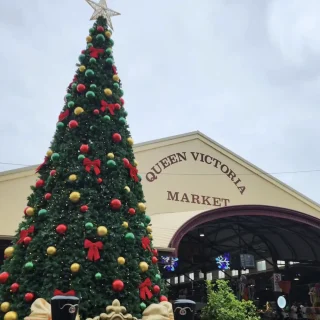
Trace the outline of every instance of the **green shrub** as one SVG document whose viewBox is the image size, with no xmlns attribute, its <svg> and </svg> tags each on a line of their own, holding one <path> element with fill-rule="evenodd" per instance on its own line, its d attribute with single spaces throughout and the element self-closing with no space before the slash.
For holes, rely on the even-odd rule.
<svg viewBox="0 0 320 320">
<path fill-rule="evenodd" d="M 208 301 L 206 307 L 204 307 L 202 311 L 201 318 L 205 320 L 260 320 L 260 318 L 256 311 L 256 307 L 254 305 L 251 301 L 239 301 L 235 296 L 232 290 L 229 286 L 227 281 L 219 280 L 214 284 L 207 280 L 207 291 Z"/>
</svg>

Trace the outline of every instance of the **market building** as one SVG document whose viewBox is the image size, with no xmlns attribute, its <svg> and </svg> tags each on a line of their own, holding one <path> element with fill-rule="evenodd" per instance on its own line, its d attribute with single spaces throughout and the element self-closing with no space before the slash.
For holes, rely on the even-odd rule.
<svg viewBox="0 0 320 320">
<path fill-rule="evenodd" d="M 170 287 L 173 297 L 182 296 L 190 297 L 199 302 L 204 295 L 204 280 L 218 278 L 231 279 L 239 295 L 248 295 L 250 299 L 271 300 L 275 292 L 282 293 L 289 290 L 293 299 L 308 299 L 309 284 L 319 281 L 316 274 L 320 269 L 320 205 L 314 202 L 199 132 L 185 134 L 138 144 L 134 148 L 135 153 L 147 203 L 147 213 L 152 217 L 153 242 L 160 252 L 162 269 Z M 8 244 L 22 218 L 30 188 L 36 182 L 35 166 L 0 173 L 0 225 L 1 253 Z"/>
</svg>

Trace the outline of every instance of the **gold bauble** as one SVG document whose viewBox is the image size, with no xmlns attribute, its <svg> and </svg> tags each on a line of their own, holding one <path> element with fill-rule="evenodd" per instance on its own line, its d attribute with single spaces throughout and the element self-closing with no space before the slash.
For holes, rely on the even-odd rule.
<svg viewBox="0 0 320 320">
<path fill-rule="evenodd" d="M 140 212 L 144 213 L 146 210 L 146 205 L 144 203 L 140 202 L 139 204 L 138 202 L 138 208 Z"/>
<path fill-rule="evenodd" d="M 86 40 L 88 43 L 92 42 L 92 37 L 91 36 L 87 36 L 86 39 Z"/>
<path fill-rule="evenodd" d="M 30 207 L 29 206 L 26 210 L 26 215 L 29 216 L 33 216 L 34 214 L 34 208 Z"/>
<path fill-rule="evenodd" d="M 75 273 L 78 272 L 79 272 L 80 268 L 80 264 L 76 263 L 73 263 L 70 268 L 71 272 Z"/>
<path fill-rule="evenodd" d="M 100 236 L 106 236 L 108 232 L 107 228 L 104 226 L 99 226 L 97 229 L 97 234 Z"/>
<path fill-rule="evenodd" d="M 87 68 L 83 65 L 82 64 L 79 68 L 80 73 L 81 72 L 84 72 L 86 69 Z"/>
<path fill-rule="evenodd" d="M 150 240 L 153 240 L 153 238 L 152 234 L 148 234 L 150 235 L 148 236 Z"/>
<path fill-rule="evenodd" d="M 13 255 L 15 249 L 13 248 L 15 247 L 7 247 L 4 251 L 4 255 L 9 258 L 11 258 Z"/>
<path fill-rule="evenodd" d="M 138 166 L 138 162 L 135 160 L 134 159 L 133 164 L 136 168 Z"/>
<path fill-rule="evenodd" d="M 76 107 L 74 111 L 75 115 L 79 115 L 84 112 L 84 109 L 81 107 Z"/>
<path fill-rule="evenodd" d="M 69 197 L 70 200 L 74 203 L 78 202 L 80 199 L 80 193 L 78 192 L 72 192 Z"/>
<path fill-rule="evenodd" d="M 144 272 L 148 271 L 149 265 L 145 262 L 140 262 L 139 267 L 142 272 Z"/>
<path fill-rule="evenodd" d="M 50 156 L 54 153 L 53 152 L 52 150 L 48 150 L 46 154 L 47 157 L 52 157 Z"/>
<path fill-rule="evenodd" d="M 147 232 L 151 233 L 152 232 L 152 228 L 153 227 L 149 226 L 146 228 Z"/>
<path fill-rule="evenodd" d="M 123 257 L 118 257 L 117 262 L 119 263 L 117 264 L 124 265 L 125 263 L 125 258 Z"/>
<path fill-rule="evenodd" d="M 126 139 L 128 140 L 127 141 L 130 146 L 132 146 L 134 144 L 134 140 L 130 137 Z"/>
<path fill-rule="evenodd" d="M 13 311 L 11 311 L 7 312 L 4 316 L 4 320 L 17 320 L 18 318 L 18 317 L 17 313 Z"/>
<path fill-rule="evenodd" d="M 113 81 L 118 82 L 120 81 L 120 79 L 118 75 L 116 74 L 114 75 L 113 76 Z"/>
<path fill-rule="evenodd" d="M 68 181 L 72 181 L 72 182 L 77 180 L 77 175 L 73 174 L 71 174 L 68 179 L 70 180 Z"/>
<path fill-rule="evenodd" d="M 129 187 L 127 186 L 125 186 L 124 189 L 125 190 L 128 192 L 130 192 L 131 191 Z"/>
<path fill-rule="evenodd" d="M 115 157 L 113 153 L 108 153 L 107 156 L 109 159 L 114 159 L 114 157 Z"/>
<path fill-rule="evenodd" d="M 47 248 L 47 254 L 50 255 L 54 255 L 56 252 L 57 251 L 55 247 L 51 246 Z"/>
<path fill-rule="evenodd" d="M 124 221 L 126 222 L 123 222 L 122 226 L 125 228 L 128 228 L 129 225 L 128 222 Z"/>
<path fill-rule="evenodd" d="M 106 96 L 112 96 L 112 90 L 108 88 L 107 88 L 103 90 L 105 91 L 104 92 Z"/>
<path fill-rule="evenodd" d="M 10 303 L 8 302 L 3 302 L 2 304 L 1 302 L 0 310 L 3 312 L 8 312 L 10 309 Z"/>
<path fill-rule="evenodd" d="M 107 38 L 111 38 L 112 34 L 110 31 L 106 31 L 105 34 L 105 35 Z"/>
</svg>

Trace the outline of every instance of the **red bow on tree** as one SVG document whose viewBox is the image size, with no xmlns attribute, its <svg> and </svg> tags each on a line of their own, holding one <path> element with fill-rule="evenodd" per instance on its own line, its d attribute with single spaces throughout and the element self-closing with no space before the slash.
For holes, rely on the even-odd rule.
<svg viewBox="0 0 320 320">
<path fill-rule="evenodd" d="M 141 243 L 144 250 L 148 249 L 151 253 L 150 242 L 151 244 L 151 242 L 149 238 L 148 237 L 144 237 L 141 239 Z"/>
<path fill-rule="evenodd" d="M 59 117 L 59 121 L 62 121 L 69 116 L 70 113 L 68 108 L 67 110 L 61 113 L 60 113 Z"/>
<path fill-rule="evenodd" d="M 136 182 L 140 181 L 139 180 L 138 175 L 137 177 L 138 172 L 137 168 L 130 164 L 129 160 L 125 158 L 124 157 L 123 162 L 125 167 L 129 169 L 130 177 Z"/>
<path fill-rule="evenodd" d="M 54 296 L 75 296 L 76 294 L 74 290 L 71 290 L 65 293 L 57 289 L 55 289 L 54 292 Z"/>
<path fill-rule="evenodd" d="M 99 249 L 100 250 L 104 249 L 103 248 L 103 243 L 100 241 L 94 243 L 87 239 L 85 239 L 84 245 L 85 249 L 89 249 L 88 251 L 87 258 L 91 261 L 96 261 L 100 259 Z"/>
<path fill-rule="evenodd" d="M 114 74 L 117 74 L 117 70 L 116 66 L 113 65 L 112 68 Z"/>
<path fill-rule="evenodd" d="M 44 159 L 43 163 L 41 164 L 37 167 L 35 172 L 37 173 L 41 170 L 43 166 L 47 164 L 49 160 L 49 157 L 46 156 Z"/>
<path fill-rule="evenodd" d="M 101 54 L 105 51 L 103 49 L 99 49 L 92 47 L 90 47 L 89 50 L 90 56 L 94 58 L 99 58 L 99 54 Z"/>
<path fill-rule="evenodd" d="M 147 278 L 144 282 L 139 285 L 140 295 L 140 297 L 142 300 L 151 299 L 153 295 L 149 287 L 151 287 L 152 283 L 150 279 L 151 278 Z"/>
<path fill-rule="evenodd" d="M 34 232 L 34 226 L 30 226 L 29 228 L 25 230 L 21 230 L 20 233 L 20 238 L 17 242 L 18 244 L 23 242 L 26 237 L 30 234 Z"/>
<path fill-rule="evenodd" d="M 88 172 L 92 171 L 91 170 L 92 167 L 96 175 L 99 175 L 100 173 L 100 169 L 101 161 L 98 159 L 91 161 L 90 159 L 86 158 L 83 161 L 83 165 L 85 166 L 85 170 Z"/>
<path fill-rule="evenodd" d="M 108 104 L 106 101 L 102 100 L 101 101 L 101 106 L 100 110 L 103 112 L 107 109 L 108 109 L 111 115 L 115 115 L 115 110 L 118 110 L 122 107 L 118 104 Z"/>
</svg>

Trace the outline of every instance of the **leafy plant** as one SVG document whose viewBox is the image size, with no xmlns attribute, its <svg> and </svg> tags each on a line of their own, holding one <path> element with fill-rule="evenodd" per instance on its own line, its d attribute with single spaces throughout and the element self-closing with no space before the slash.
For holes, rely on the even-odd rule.
<svg viewBox="0 0 320 320">
<path fill-rule="evenodd" d="M 228 285 L 228 281 L 222 280 L 216 280 L 218 281 L 214 284 L 207 280 L 207 292 L 208 300 L 207 304 L 202 311 L 201 318 L 205 320 L 260 320 L 260 317 L 257 315 L 256 308 L 251 301 L 238 301 L 232 290 Z"/>
</svg>

